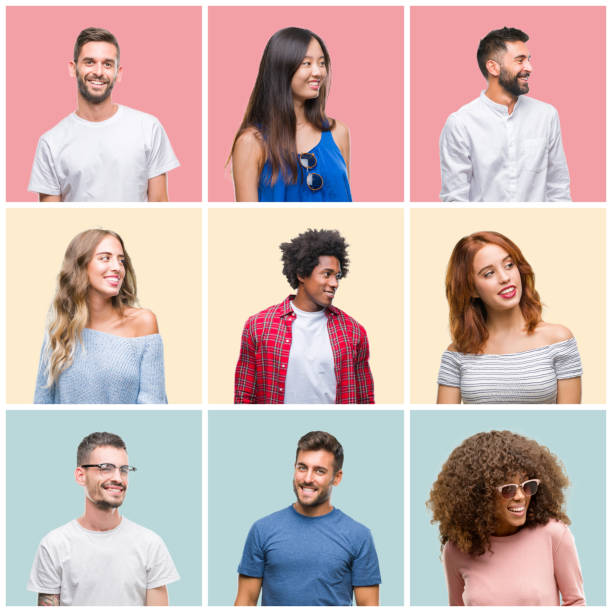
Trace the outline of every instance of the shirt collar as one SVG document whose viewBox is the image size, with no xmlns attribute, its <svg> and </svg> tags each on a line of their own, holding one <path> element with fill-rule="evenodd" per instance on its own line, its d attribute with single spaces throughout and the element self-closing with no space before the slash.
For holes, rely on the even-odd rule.
<svg viewBox="0 0 612 612">
<path fill-rule="evenodd" d="M 291 301 L 295 299 L 296 295 L 289 295 L 281 304 L 281 309 L 280 316 L 283 317 L 295 313 L 291 307 Z M 328 317 L 331 315 L 337 316 L 339 314 L 339 310 L 335 306 L 331 305 L 326 308 L 326 314 Z"/>
<path fill-rule="evenodd" d="M 516 115 L 517 111 L 520 106 L 521 102 L 521 96 L 519 96 L 513 110 L 513 112 L 510 116 L 508 113 L 508 107 L 505 105 L 496 103 L 492 100 L 486 95 L 485 90 L 482 90 L 480 96 L 480 98 L 483 103 L 494 112 L 502 117 L 502 118 L 507 119 L 512 116 Z"/>
</svg>

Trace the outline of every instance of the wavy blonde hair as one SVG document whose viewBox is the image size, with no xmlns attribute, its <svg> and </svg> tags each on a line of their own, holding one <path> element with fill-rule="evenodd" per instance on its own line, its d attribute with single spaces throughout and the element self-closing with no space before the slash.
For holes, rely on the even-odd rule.
<svg viewBox="0 0 612 612">
<path fill-rule="evenodd" d="M 123 250 L 125 276 L 118 295 L 111 298 L 113 307 L 122 312 L 124 308 L 137 303 L 136 277 L 131 262 L 121 237 L 115 231 L 100 229 L 90 229 L 80 233 L 72 239 L 67 248 L 58 278 L 57 288 L 50 312 L 50 321 L 48 325 L 47 362 L 47 382 L 50 387 L 72 363 L 77 341 L 81 341 L 82 331 L 87 323 L 89 314 L 87 300 L 89 285 L 87 267 L 93 257 L 96 247 L 107 236 L 112 236 L 120 242 Z"/>
</svg>

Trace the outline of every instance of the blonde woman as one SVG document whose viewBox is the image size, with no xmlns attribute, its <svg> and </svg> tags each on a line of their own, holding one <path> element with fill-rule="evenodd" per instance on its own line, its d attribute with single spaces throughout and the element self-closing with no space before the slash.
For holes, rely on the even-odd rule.
<svg viewBox="0 0 612 612">
<path fill-rule="evenodd" d="M 67 404 L 141 404 L 166 403 L 162 339 L 158 332 L 156 317 L 151 311 L 136 307 L 137 300 L 135 274 L 121 237 L 110 230 L 93 229 L 82 232 L 72 239 L 66 251 L 51 312 L 51 319 L 43 345 L 37 379 L 34 403 Z"/>
</svg>

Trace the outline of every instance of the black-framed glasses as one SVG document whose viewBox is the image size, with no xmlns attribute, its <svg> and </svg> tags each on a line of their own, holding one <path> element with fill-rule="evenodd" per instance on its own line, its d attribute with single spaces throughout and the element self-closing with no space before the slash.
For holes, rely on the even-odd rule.
<svg viewBox="0 0 612 612">
<path fill-rule="evenodd" d="M 138 469 L 134 466 L 124 465 L 118 467 L 111 463 L 102 463 L 98 464 L 89 464 L 79 466 L 85 468 L 97 467 L 103 475 L 108 475 L 113 474 L 118 468 L 122 475 L 128 475 L 129 472 L 134 472 Z"/>
<path fill-rule="evenodd" d="M 529 497 L 535 494 L 541 481 L 538 479 L 531 479 L 519 484 L 507 484 L 496 487 L 503 498 L 510 499 L 514 497 L 519 487 L 521 488 L 525 496 Z"/>
<path fill-rule="evenodd" d="M 324 181 L 320 174 L 312 172 L 311 171 L 317 164 L 316 156 L 312 153 L 302 153 L 298 155 L 299 161 L 301 166 L 308 171 L 306 179 L 306 183 L 310 190 L 317 191 L 323 187 Z"/>
</svg>

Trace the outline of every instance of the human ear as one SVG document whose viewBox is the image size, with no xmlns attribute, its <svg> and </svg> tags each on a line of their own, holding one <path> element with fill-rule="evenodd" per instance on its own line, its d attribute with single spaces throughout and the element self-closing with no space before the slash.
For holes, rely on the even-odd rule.
<svg viewBox="0 0 612 612">
<path fill-rule="evenodd" d="M 85 480 L 84 478 L 85 474 L 85 470 L 81 467 L 77 467 L 75 470 L 75 479 L 78 484 L 82 486 L 85 486 Z"/>
<path fill-rule="evenodd" d="M 74 78 L 76 77 L 76 66 L 75 62 L 71 60 L 71 61 L 68 62 L 68 70 L 71 77 Z"/>
<path fill-rule="evenodd" d="M 500 73 L 500 65 L 497 61 L 493 59 L 489 59 L 486 63 L 486 66 L 490 76 L 498 77 Z"/>
<path fill-rule="evenodd" d="M 342 474 L 342 470 L 339 470 L 334 476 L 332 483 L 335 486 L 337 486 L 340 482 L 342 478 L 343 472 Z"/>
</svg>

